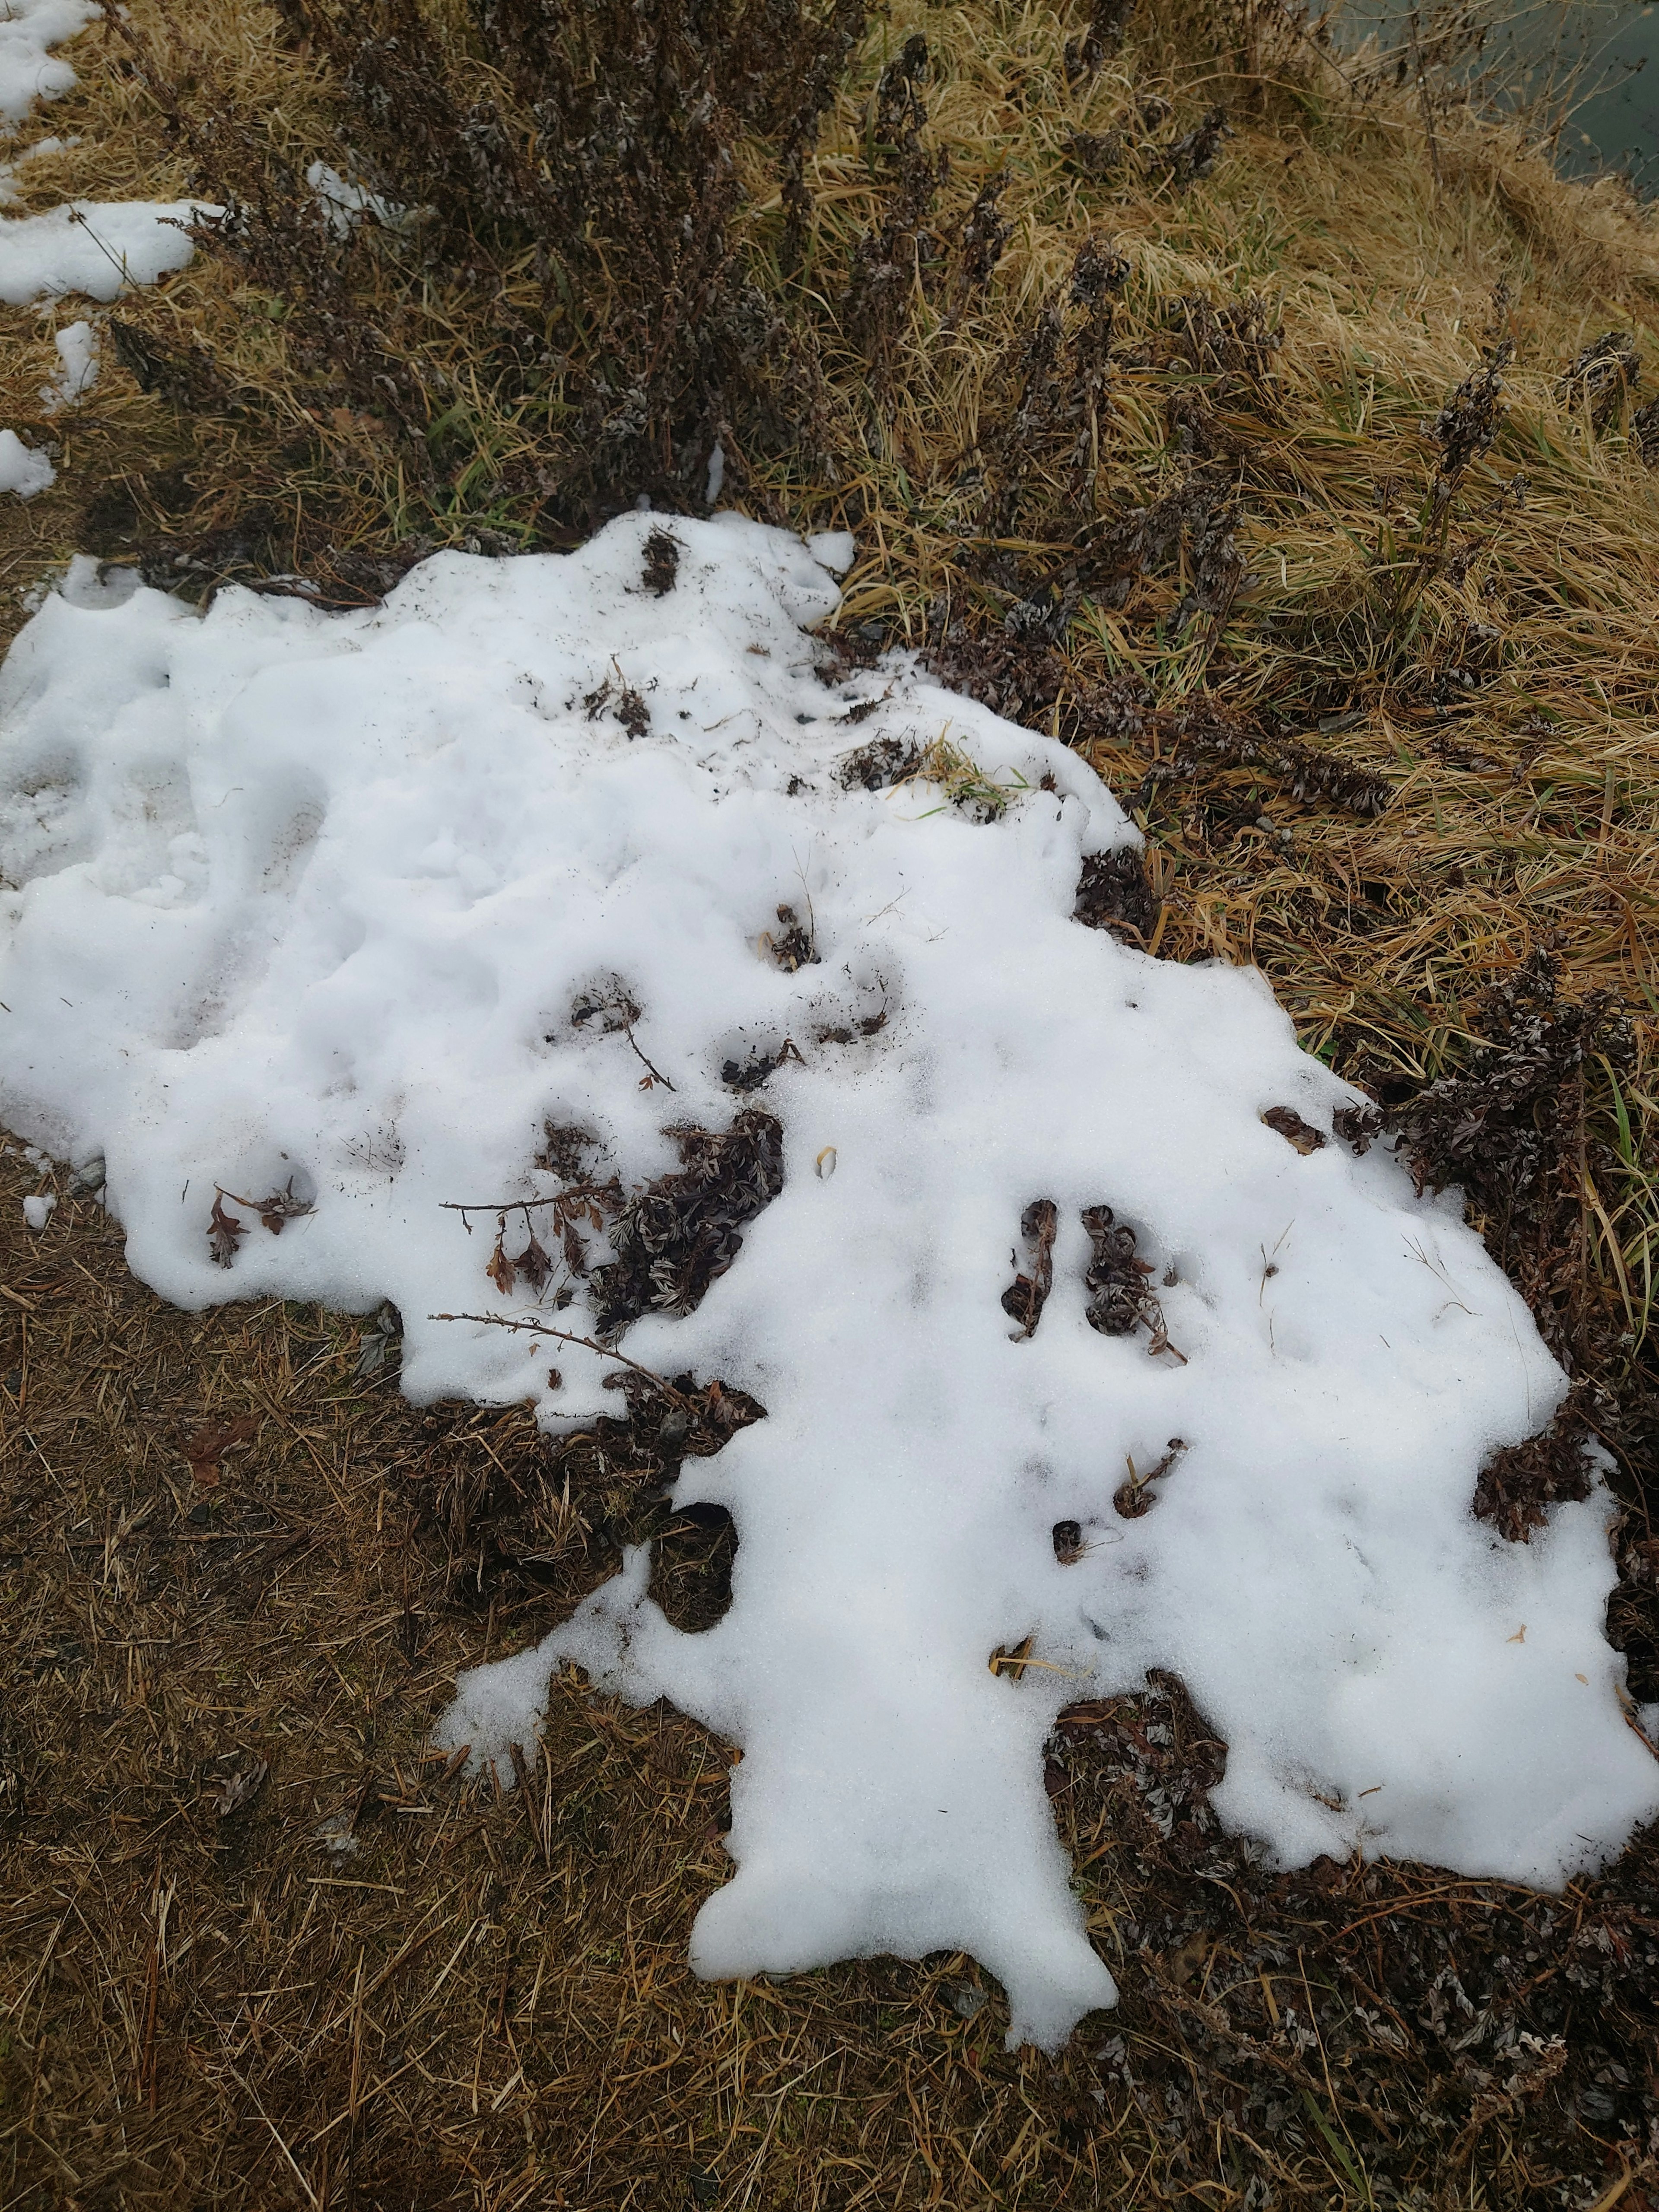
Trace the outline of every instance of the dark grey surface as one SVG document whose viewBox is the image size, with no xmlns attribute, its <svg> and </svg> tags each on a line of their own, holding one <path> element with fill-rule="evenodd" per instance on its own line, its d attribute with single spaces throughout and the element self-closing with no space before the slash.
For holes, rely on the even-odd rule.
<svg viewBox="0 0 1659 2212">
<path fill-rule="evenodd" d="M 1605 11 L 1611 19 L 1596 61 L 1591 66 L 1591 81 L 1601 86 L 1572 116 L 1563 136 L 1562 157 L 1571 167 L 1587 159 L 1628 168 L 1640 187 L 1649 192 L 1659 188 L 1659 5 L 1653 0 L 1638 0 L 1638 3 Z"/>
<path fill-rule="evenodd" d="M 1495 90 L 1542 106 L 1559 126 L 1554 143 L 1562 167 L 1577 174 L 1607 167 L 1624 168 L 1645 196 L 1659 192 L 1659 0 L 1518 0 L 1511 22 L 1495 30 L 1473 68 L 1487 72 Z M 1405 40 L 1411 11 L 1395 0 L 1353 0 L 1344 14 L 1349 38 L 1376 27 L 1387 46 L 1396 46 Z M 1426 30 L 1439 12 L 1433 0 L 1420 0 L 1418 16 Z"/>
</svg>

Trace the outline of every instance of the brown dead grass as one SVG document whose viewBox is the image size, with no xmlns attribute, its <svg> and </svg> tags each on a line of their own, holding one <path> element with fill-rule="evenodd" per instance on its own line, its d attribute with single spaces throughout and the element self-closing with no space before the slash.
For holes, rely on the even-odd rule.
<svg viewBox="0 0 1659 2212">
<path fill-rule="evenodd" d="M 465 1784 L 422 1754 L 455 1669 L 539 1637 L 611 1568 L 610 1533 L 642 1480 L 626 1463 L 591 1471 L 567 1506 L 522 1415 L 409 1408 L 389 1382 L 357 1376 L 360 1330 L 313 1311 L 229 1308 L 204 1318 L 163 1308 L 126 1274 L 107 1222 L 68 1189 L 42 1238 L 19 1226 L 18 1197 L 40 1178 L 0 1164 L 0 2203 L 27 2208 L 1574 2206 L 1654 2201 L 1659 1863 L 1650 1838 L 1596 1882 L 1549 1901 L 1427 1869 L 1322 1866 L 1294 1879 L 1217 1835 L 1204 1802 L 1221 1754 L 1171 1684 L 1080 1717 L 1054 1745 L 1050 1786 L 1092 1928 L 1124 1990 L 1057 2062 L 1000 2050 L 1001 2001 L 961 1959 L 848 1966 L 775 1985 L 696 1983 L 685 1935 L 720 1878 L 727 1752 L 662 1710 L 630 1713 L 557 1688 L 543 1781 L 529 1794 Z M 1135 802 L 1169 956 L 1256 960 L 1313 1049 L 1402 1095 L 1466 1060 L 1480 985 L 1545 941 L 1558 945 L 1573 990 L 1613 989 L 1641 1018 L 1635 1079 L 1587 1078 L 1577 1296 L 1572 1342 L 1616 1402 L 1608 1430 L 1627 1513 L 1611 1618 L 1638 1699 L 1659 1697 L 1659 1548 L 1651 1518 L 1658 830 L 1654 479 L 1620 417 L 1599 434 L 1556 391 L 1564 363 L 1602 329 L 1659 349 L 1652 221 L 1613 184 L 1569 186 L 1510 130 L 1443 107 L 1432 147 L 1415 102 L 1356 106 L 1252 9 L 1257 84 L 1214 177 L 1183 191 L 1087 182 L 1063 158 L 1074 131 L 1161 92 L 1188 123 L 1206 105 L 1176 11 L 1152 9 L 1133 39 L 1078 95 L 1060 88 L 1066 24 L 1036 4 L 899 8 L 878 36 L 924 27 L 943 66 L 930 94 L 933 140 L 952 147 L 950 210 L 1008 161 L 1013 238 L 984 302 L 956 320 L 920 295 L 883 417 L 850 356 L 831 380 L 838 473 L 817 483 L 757 466 L 752 497 L 775 513 L 857 528 L 861 552 L 842 622 L 922 641 L 942 599 L 994 641 L 1006 599 L 960 557 L 972 515 L 962 457 L 1007 406 L 1013 349 L 1091 231 L 1107 229 L 1132 261 L 1110 433 L 1090 500 L 1103 514 L 1146 502 L 1178 477 L 1158 351 L 1168 301 L 1261 294 L 1285 335 L 1269 380 L 1230 395 L 1220 428 L 1252 581 L 1216 635 L 1170 621 L 1179 566 L 1138 580 L 1121 609 L 1085 605 L 1044 726 L 1065 727 L 1088 688 L 1129 673 L 1171 710 L 1196 701 L 1282 727 L 1345 766 L 1382 776 L 1393 794 L 1373 821 L 1292 796 L 1260 766 L 1184 764 L 1164 740 L 1096 735 L 1090 757 Z M 204 258 L 135 305 L 179 351 L 205 343 L 228 374 L 230 400 L 194 421 L 142 393 L 113 364 L 82 407 L 42 418 L 34 397 L 81 303 L 0 312 L 0 421 L 61 443 L 59 483 L 28 506 L 0 501 L 0 641 L 22 619 L 18 594 L 78 549 L 118 557 L 165 537 L 203 551 L 197 583 L 253 571 L 226 543 L 252 505 L 266 564 L 329 574 L 330 547 L 380 554 L 416 527 L 463 543 L 483 528 L 538 543 L 534 494 L 503 491 L 515 465 L 556 459 L 544 434 L 502 408 L 471 353 L 467 300 L 398 306 L 390 274 L 365 276 L 467 389 L 492 466 L 412 519 L 394 443 L 371 417 L 306 415 L 279 302 Z M 76 49 L 82 83 L 41 120 L 81 144 L 23 171 L 32 205 L 71 194 L 173 198 L 191 186 L 112 36 Z M 1421 426 L 1505 321 L 1516 343 L 1509 417 L 1458 495 L 1451 540 L 1466 562 L 1425 584 L 1406 642 L 1384 617 L 1419 544 L 1433 461 Z M 141 23 L 210 51 L 286 149 L 330 153 L 321 79 L 264 10 L 208 5 Z M 861 154 L 863 99 L 880 53 L 834 116 L 816 161 L 817 251 L 842 262 L 880 207 Z M 1474 620 L 1500 633 L 1502 669 L 1448 712 L 1414 677 L 1443 665 Z M 1040 500 L 1042 527 L 1006 550 L 1028 580 L 1053 558 L 1063 483 Z M 215 1424 L 253 1423 L 204 1488 L 185 1449 Z M 246 1803 L 220 1814 L 228 1780 L 270 1769 Z M 330 1853 L 317 1832 L 337 1814 L 357 1849 Z"/>
</svg>

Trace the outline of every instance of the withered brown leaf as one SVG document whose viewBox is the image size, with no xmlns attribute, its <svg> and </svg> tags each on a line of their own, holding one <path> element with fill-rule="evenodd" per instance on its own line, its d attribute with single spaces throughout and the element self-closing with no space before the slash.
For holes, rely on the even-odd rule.
<svg viewBox="0 0 1659 2212">
<path fill-rule="evenodd" d="M 486 1268 L 487 1274 L 504 1297 L 511 1295 L 515 1285 L 516 1273 L 514 1264 L 504 1253 L 502 1236 L 499 1232 Z"/>
<path fill-rule="evenodd" d="M 225 1212 L 224 1205 L 225 1193 L 216 1193 L 210 1217 L 208 1242 L 211 1258 L 221 1267 L 228 1268 L 233 1265 L 241 1237 L 246 1233 L 246 1225 Z"/>
<path fill-rule="evenodd" d="M 242 1808 L 257 1795 L 269 1771 L 269 1762 L 258 1758 L 250 1765 L 237 1771 L 224 1783 L 214 1802 L 217 1816 L 222 1820 L 229 1817 Z"/>
<path fill-rule="evenodd" d="M 1262 1122 L 1279 1134 L 1302 1155 L 1306 1156 L 1327 1146 L 1328 1138 L 1288 1106 L 1276 1106 L 1267 1109 L 1260 1115 Z"/>
</svg>

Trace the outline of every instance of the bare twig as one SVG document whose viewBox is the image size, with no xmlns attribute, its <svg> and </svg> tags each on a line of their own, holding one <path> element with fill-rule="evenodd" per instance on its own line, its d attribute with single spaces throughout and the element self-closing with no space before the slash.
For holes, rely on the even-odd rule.
<svg viewBox="0 0 1659 2212">
<path fill-rule="evenodd" d="M 672 1091 L 676 1088 L 672 1080 L 660 1073 L 644 1053 L 635 1036 L 632 1022 L 624 1024 L 624 1033 L 635 1054 L 647 1071 L 652 1080 Z"/>
<path fill-rule="evenodd" d="M 447 1322 L 469 1322 L 502 1328 L 510 1331 L 532 1333 L 587 1349 L 602 1357 L 611 1359 L 641 1376 L 677 1404 L 684 1407 L 690 1403 L 685 1395 L 653 1370 L 592 1338 L 562 1330 L 530 1319 L 518 1319 L 469 1313 L 444 1313 L 429 1314 L 428 1319 Z"/>
</svg>

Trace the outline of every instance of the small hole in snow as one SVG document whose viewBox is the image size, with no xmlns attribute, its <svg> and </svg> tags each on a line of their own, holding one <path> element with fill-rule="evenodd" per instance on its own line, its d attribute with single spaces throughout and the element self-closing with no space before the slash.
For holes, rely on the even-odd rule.
<svg viewBox="0 0 1659 2212">
<path fill-rule="evenodd" d="M 1084 1547 L 1081 1524 L 1077 1520 L 1061 1520 L 1054 1524 L 1051 1535 L 1055 1559 L 1063 1565 L 1075 1564 L 1082 1557 Z"/>
</svg>

